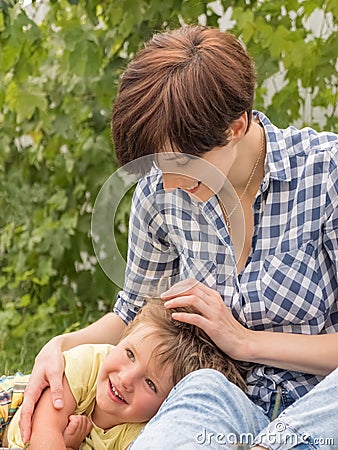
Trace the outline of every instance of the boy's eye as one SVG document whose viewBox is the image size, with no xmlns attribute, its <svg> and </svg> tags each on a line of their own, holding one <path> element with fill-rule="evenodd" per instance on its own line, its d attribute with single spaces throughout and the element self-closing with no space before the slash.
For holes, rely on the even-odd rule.
<svg viewBox="0 0 338 450">
<path fill-rule="evenodd" d="M 135 361 L 135 357 L 132 351 L 128 349 L 126 349 L 127 356 L 131 361 Z"/>
<path fill-rule="evenodd" d="M 157 393 L 157 389 L 155 385 L 150 379 L 146 379 L 146 381 L 145 379 L 146 383 L 150 388 L 151 389 L 156 393 Z"/>
</svg>

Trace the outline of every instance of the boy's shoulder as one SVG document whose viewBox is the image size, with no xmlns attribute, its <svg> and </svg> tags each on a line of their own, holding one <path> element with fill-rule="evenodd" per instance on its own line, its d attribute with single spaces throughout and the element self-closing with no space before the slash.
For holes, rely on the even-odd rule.
<svg viewBox="0 0 338 450">
<path fill-rule="evenodd" d="M 65 365 L 65 372 L 67 379 L 68 379 L 77 373 L 79 375 L 80 372 L 87 372 L 88 377 L 89 375 L 88 370 L 94 376 L 96 375 L 105 358 L 107 357 L 114 346 L 107 344 L 83 344 L 63 352 L 63 354 Z"/>
</svg>

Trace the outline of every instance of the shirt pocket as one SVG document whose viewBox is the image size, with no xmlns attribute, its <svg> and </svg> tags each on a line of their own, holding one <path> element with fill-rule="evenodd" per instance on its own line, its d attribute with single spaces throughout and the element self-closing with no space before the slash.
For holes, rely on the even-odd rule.
<svg viewBox="0 0 338 450">
<path fill-rule="evenodd" d="M 297 249 L 287 252 L 270 255 L 265 259 L 263 266 L 263 275 L 261 279 L 261 288 L 267 316 L 272 322 L 280 324 L 297 324 L 307 322 L 314 318 L 318 318 L 324 314 L 326 310 L 325 303 L 320 286 L 320 279 L 316 269 L 316 261 L 313 255 L 315 250 L 313 242 L 307 242 Z"/>
</svg>

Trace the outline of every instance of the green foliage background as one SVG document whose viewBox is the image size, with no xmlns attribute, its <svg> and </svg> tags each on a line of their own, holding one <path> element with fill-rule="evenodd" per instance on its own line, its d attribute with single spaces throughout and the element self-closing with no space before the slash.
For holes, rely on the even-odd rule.
<svg viewBox="0 0 338 450">
<path fill-rule="evenodd" d="M 335 67 L 338 47 L 337 26 L 338 3 L 334 0 L 221 1 L 217 4 L 194 0 L 45 0 L 46 14 L 40 15 L 41 3 L 35 1 L 30 8 L 24 8 L 18 1 L 0 0 L 0 358 L 2 372 L 30 371 L 36 351 L 53 335 L 85 326 L 112 308 L 118 288 L 110 282 L 96 262 L 89 233 L 92 207 L 100 187 L 117 166 L 111 141 L 109 119 L 119 77 L 128 60 L 155 31 L 176 27 L 183 23 L 202 23 L 215 26 L 222 24 L 221 16 L 225 11 L 232 21 L 231 31 L 242 38 L 257 65 L 258 81 L 256 108 L 265 111 L 276 124 L 282 127 L 292 123 L 337 131 L 337 75 Z M 120 207 L 115 225 L 115 231 L 122 254 L 126 252 L 126 235 L 130 199 L 129 195 Z M 320 17 L 320 31 L 313 36 L 307 20 L 314 14 Z M 267 79 L 272 79 L 273 95 L 267 93 Z M 308 113 L 303 113 L 306 104 Z"/>
</svg>

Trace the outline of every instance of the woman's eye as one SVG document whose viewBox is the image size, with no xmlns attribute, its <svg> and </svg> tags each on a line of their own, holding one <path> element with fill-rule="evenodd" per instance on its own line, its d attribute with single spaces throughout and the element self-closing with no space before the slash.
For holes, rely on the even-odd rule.
<svg viewBox="0 0 338 450">
<path fill-rule="evenodd" d="M 157 389 L 155 385 L 150 379 L 146 379 L 146 383 L 150 388 L 151 389 L 156 393 L 157 391 Z"/>
<path fill-rule="evenodd" d="M 132 351 L 128 349 L 126 350 L 127 356 L 131 361 L 135 361 L 135 357 Z"/>
<path fill-rule="evenodd" d="M 192 160 L 189 158 L 179 158 L 176 160 L 176 164 L 179 166 L 185 166 Z"/>
</svg>

